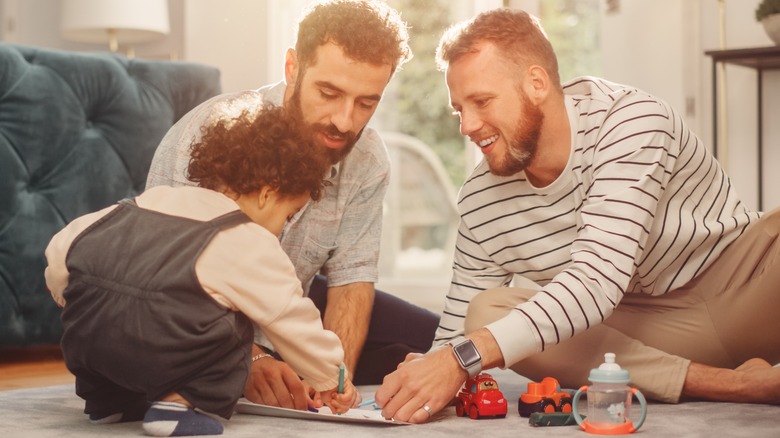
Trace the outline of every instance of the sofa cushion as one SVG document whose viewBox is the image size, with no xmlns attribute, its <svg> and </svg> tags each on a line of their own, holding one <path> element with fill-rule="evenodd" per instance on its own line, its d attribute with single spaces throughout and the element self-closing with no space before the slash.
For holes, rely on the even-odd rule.
<svg viewBox="0 0 780 438">
<path fill-rule="evenodd" d="M 45 266 L 44 251 L 51 237 L 73 218 L 142 192 L 156 146 L 170 126 L 193 107 L 220 92 L 219 71 L 214 67 L 184 62 L 133 59 L 107 53 L 87 54 L 5 44 L 0 44 L 0 344 L 17 346 L 57 342 L 61 332 L 58 309 L 46 289 L 43 274 Z"/>
</svg>

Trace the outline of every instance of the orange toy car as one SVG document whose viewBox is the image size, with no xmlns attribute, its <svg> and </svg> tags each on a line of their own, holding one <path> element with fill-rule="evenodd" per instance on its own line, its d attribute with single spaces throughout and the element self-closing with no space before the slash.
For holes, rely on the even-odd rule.
<svg viewBox="0 0 780 438">
<path fill-rule="evenodd" d="M 467 413 L 471 419 L 477 419 L 485 417 L 493 417 L 504 418 L 507 413 L 507 402 L 499 388 L 497 383 L 490 374 L 485 373 L 481 373 L 467 380 L 457 397 L 456 402 L 456 412 L 458 416 L 465 416 Z"/>
<path fill-rule="evenodd" d="M 555 378 L 550 377 L 546 377 L 540 382 L 529 382 L 527 386 L 527 392 L 522 394 L 518 401 L 518 412 L 521 416 L 528 417 L 535 412 L 541 412 L 550 413 L 555 412 L 572 413 L 572 397 L 569 393 L 561 391 L 559 383 Z"/>
</svg>

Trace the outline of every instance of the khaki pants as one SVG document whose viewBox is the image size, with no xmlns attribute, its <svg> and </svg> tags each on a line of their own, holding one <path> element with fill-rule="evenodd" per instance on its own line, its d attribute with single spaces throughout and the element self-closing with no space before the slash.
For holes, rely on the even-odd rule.
<svg viewBox="0 0 780 438">
<path fill-rule="evenodd" d="M 684 287 L 658 297 L 626 294 L 612 315 L 603 323 L 515 364 L 509 364 L 514 371 L 534 381 L 539 381 L 546 376 L 555 377 L 565 388 L 577 388 L 588 383 L 588 372 L 602 363 L 606 351 L 615 353 L 617 362 L 630 372 L 631 384 L 641 390 L 647 398 L 674 403 L 678 403 L 690 361 L 722 368 L 735 368 L 748 359 L 758 357 L 773 363 L 780 362 L 780 247 L 777 241 L 780 233 L 780 208 L 765 215 L 736 241 L 730 245 L 708 269 Z M 526 301 L 535 294 L 535 290 L 516 288 L 497 288 L 483 291 L 471 302 L 465 323 L 466 333 L 474 331 L 504 316 L 517 305 Z"/>
</svg>

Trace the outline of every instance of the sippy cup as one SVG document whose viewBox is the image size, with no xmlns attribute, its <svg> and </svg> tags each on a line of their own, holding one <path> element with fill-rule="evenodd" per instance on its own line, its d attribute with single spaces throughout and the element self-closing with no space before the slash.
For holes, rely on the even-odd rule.
<svg viewBox="0 0 780 438">
<path fill-rule="evenodd" d="M 616 435 L 631 433 L 639 429 L 643 423 L 646 415 L 646 401 L 640 391 L 627 385 L 630 381 L 628 372 L 615 363 L 615 353 L 605 353 L 605 362 L 596 369 L 592 369 L 589 376 L 591 385 L 581 387 L 576 393 L 573 399 L 573 415 L 578 425 L 585 431 L 593 434 Z M 632 394 L 636 395 L 641 407 L 641 415 L 635 427 L 630 420 L 630 410 L 632 398 Z M 587 391 L 587 417 L 584 421 L 577 409 L 579 397 Z"/>
</svg>

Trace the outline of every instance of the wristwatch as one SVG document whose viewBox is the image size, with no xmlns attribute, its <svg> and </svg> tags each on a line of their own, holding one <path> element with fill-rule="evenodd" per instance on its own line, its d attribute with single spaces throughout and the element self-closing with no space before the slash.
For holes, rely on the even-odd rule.
<svg viewBox="0 0 780 438">
<path fill-rule="evenodd" d="M 469 339 L 461 336 L 454 339 L 448 343 L 452 348 L 454 354 L 461 367 L 466 370 L 470 378 L 478 374 L 482 369 L 482 358 L 474 343 Z"/>
</svg>

